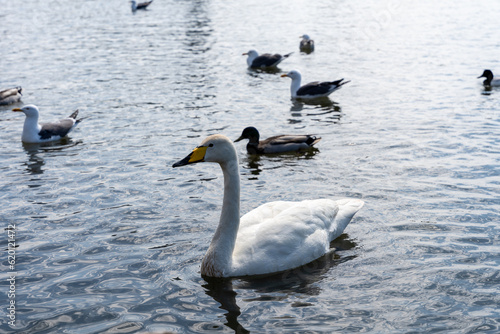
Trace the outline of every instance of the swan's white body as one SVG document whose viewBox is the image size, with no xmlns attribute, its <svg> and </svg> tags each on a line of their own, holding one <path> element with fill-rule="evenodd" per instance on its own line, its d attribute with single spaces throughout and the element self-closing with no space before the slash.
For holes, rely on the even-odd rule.
<svg viewBox="0 0 500 334">
<path fill-rule="evenodd" d="M 201 265 L 201 275 L 215 277 L 230 277 L 269 274 L 295 268 L 313 261 L 329 251 L 330 242 L 341 234 L 353 216 L 364 205 L 363 201 L 356 199 L 346 199 L 335 201 L 329 199 L 307 200 L 300 202 L 277 201 L 264 204 L 246 214 L 240 220 L 240 190 L 237 155 L 233 143 L 224 135 L 212 135 L 204 140 L 190 155 L 172 166 L 177 167 L 196 162 L 216 162 L 220 164 L 224 175 L 224 195 L 219 225 Z"/>
</svg>

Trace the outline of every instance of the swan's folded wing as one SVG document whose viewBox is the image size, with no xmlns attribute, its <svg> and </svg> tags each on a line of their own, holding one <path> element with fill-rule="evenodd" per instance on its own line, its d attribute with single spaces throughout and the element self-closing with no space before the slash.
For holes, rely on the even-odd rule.
<svg viewBox="0 0 500 334">
<path fill-rule="evenodd" d="M 296 202 L 273 202 L 279 204 L 271 205 L 264 205 L 244 216 L 239 230 L 233 255 L 233 266 L 238 275 L 255 274 L 262 274 L 281 271 L 297 267 L 308 263 L 323 255 L 329 250 L 330 238 L 332 226 L 339 211 L 339 207 L 335 201 L 325 199 Z M 275 216 L 271 213 L 276 209 Z M 346 222 L 342 218 L 341 223 Z"/>
</svg>

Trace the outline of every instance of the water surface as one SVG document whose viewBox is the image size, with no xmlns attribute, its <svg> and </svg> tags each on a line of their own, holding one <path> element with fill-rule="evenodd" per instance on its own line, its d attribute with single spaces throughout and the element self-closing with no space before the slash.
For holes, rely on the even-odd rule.
<svg viewBox="0 0 500 334">
<path fill-rule="evenodd" d="M 500 327 L 499 297 L 500 123 L 500 89 L 485 90 L 477 78 L 486 67 L 500 73 L 498 20 L 500 4 L 494 0 L 481 2 L 343 1 L 290 2 L 154 1 L 149 10 L 132 13 L 126 0 L 100 2 L 39 1 L 5 2 L 0 17 L 1 88 L 20 85 L 24 88 L 23 102 L 39 105 L 42 121 L 65 117 L 78 108 L 85 119 L 66 141 L 45 145 L 23 145 L 20 140 L 23 115 L 10 112 L 12 106 L 0 108 L 0 193 L 4 228 L 16 223 L 16 331 L 28 333 L 239 332 L 262 332 L 497 333 Z M 199 266 L 218 222 L 222 193 L 222 175 L 218 166 L 207 164 L 171 169 L 172 163 L 182 158 L 210 134 L 221 133 L 235 139 L 247 125 L 257 126 L 263 137 L 283 133 L 310 133 L 323 137 L 314 152 L 264 157 L 247 156 L 244 143 L 237 143 L 242 185 L 241 208 L 243 213 L 267 201 L 354 197 L 363 199 L 366 203 L 342 236 L 331 244 L 335 251 L 304 267 L 263 279 L 208 280 L 200 277 Z M 290 100 L 290 79 L 279 76 L 292 68 L 302 71 L 303 81 L 346 79 L 352 81 L 326 100 L 309 104 Z M 273 72 L 248 71 L 243 51 L 295 53 Z M 299 36 L 306 33 L 316 40 L 316 52 L 308 55 L 298 52 Z M 8 325 L 5 294 L 0 314 L 2 332 L 14 330 Z M 4 254 L 1 272 L 5 288 L 9 267 Z M 1 244 L 7 249 L 7 230 Z"/>
</svg>

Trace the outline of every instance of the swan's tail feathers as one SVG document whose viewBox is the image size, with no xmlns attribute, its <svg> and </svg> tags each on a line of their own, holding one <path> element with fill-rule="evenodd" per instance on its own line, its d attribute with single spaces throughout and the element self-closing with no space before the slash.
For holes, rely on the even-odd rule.
<svg viewBox="0 0 500 334">
<path fill-rule="evenodd" d="M 359 199 L 347 198 L 336 201 L 338 206 L 338 211 L 336 216 L 332 225 L 332 229 L 330 233 L 330 240 L 333 240 L 342 234 L 344 230 L 351 220 L 354 215 L 363 207 L 364 201 Z"/>
</svg>

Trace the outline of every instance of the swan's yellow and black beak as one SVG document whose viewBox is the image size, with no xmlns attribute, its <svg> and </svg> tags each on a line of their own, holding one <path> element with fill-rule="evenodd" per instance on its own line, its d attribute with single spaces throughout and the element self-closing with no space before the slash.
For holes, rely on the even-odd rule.
<svg viewBox="0 0 500 334">
<path fill-rule="evenodd" d="M 184 166 L 190 164 L 199 162 L 203 162 L 208 146 L 198 146 L 187 156 L 183 159 L 175 163 L 174 163 L 172 167 L 177 167 Z"/>
</svg>

